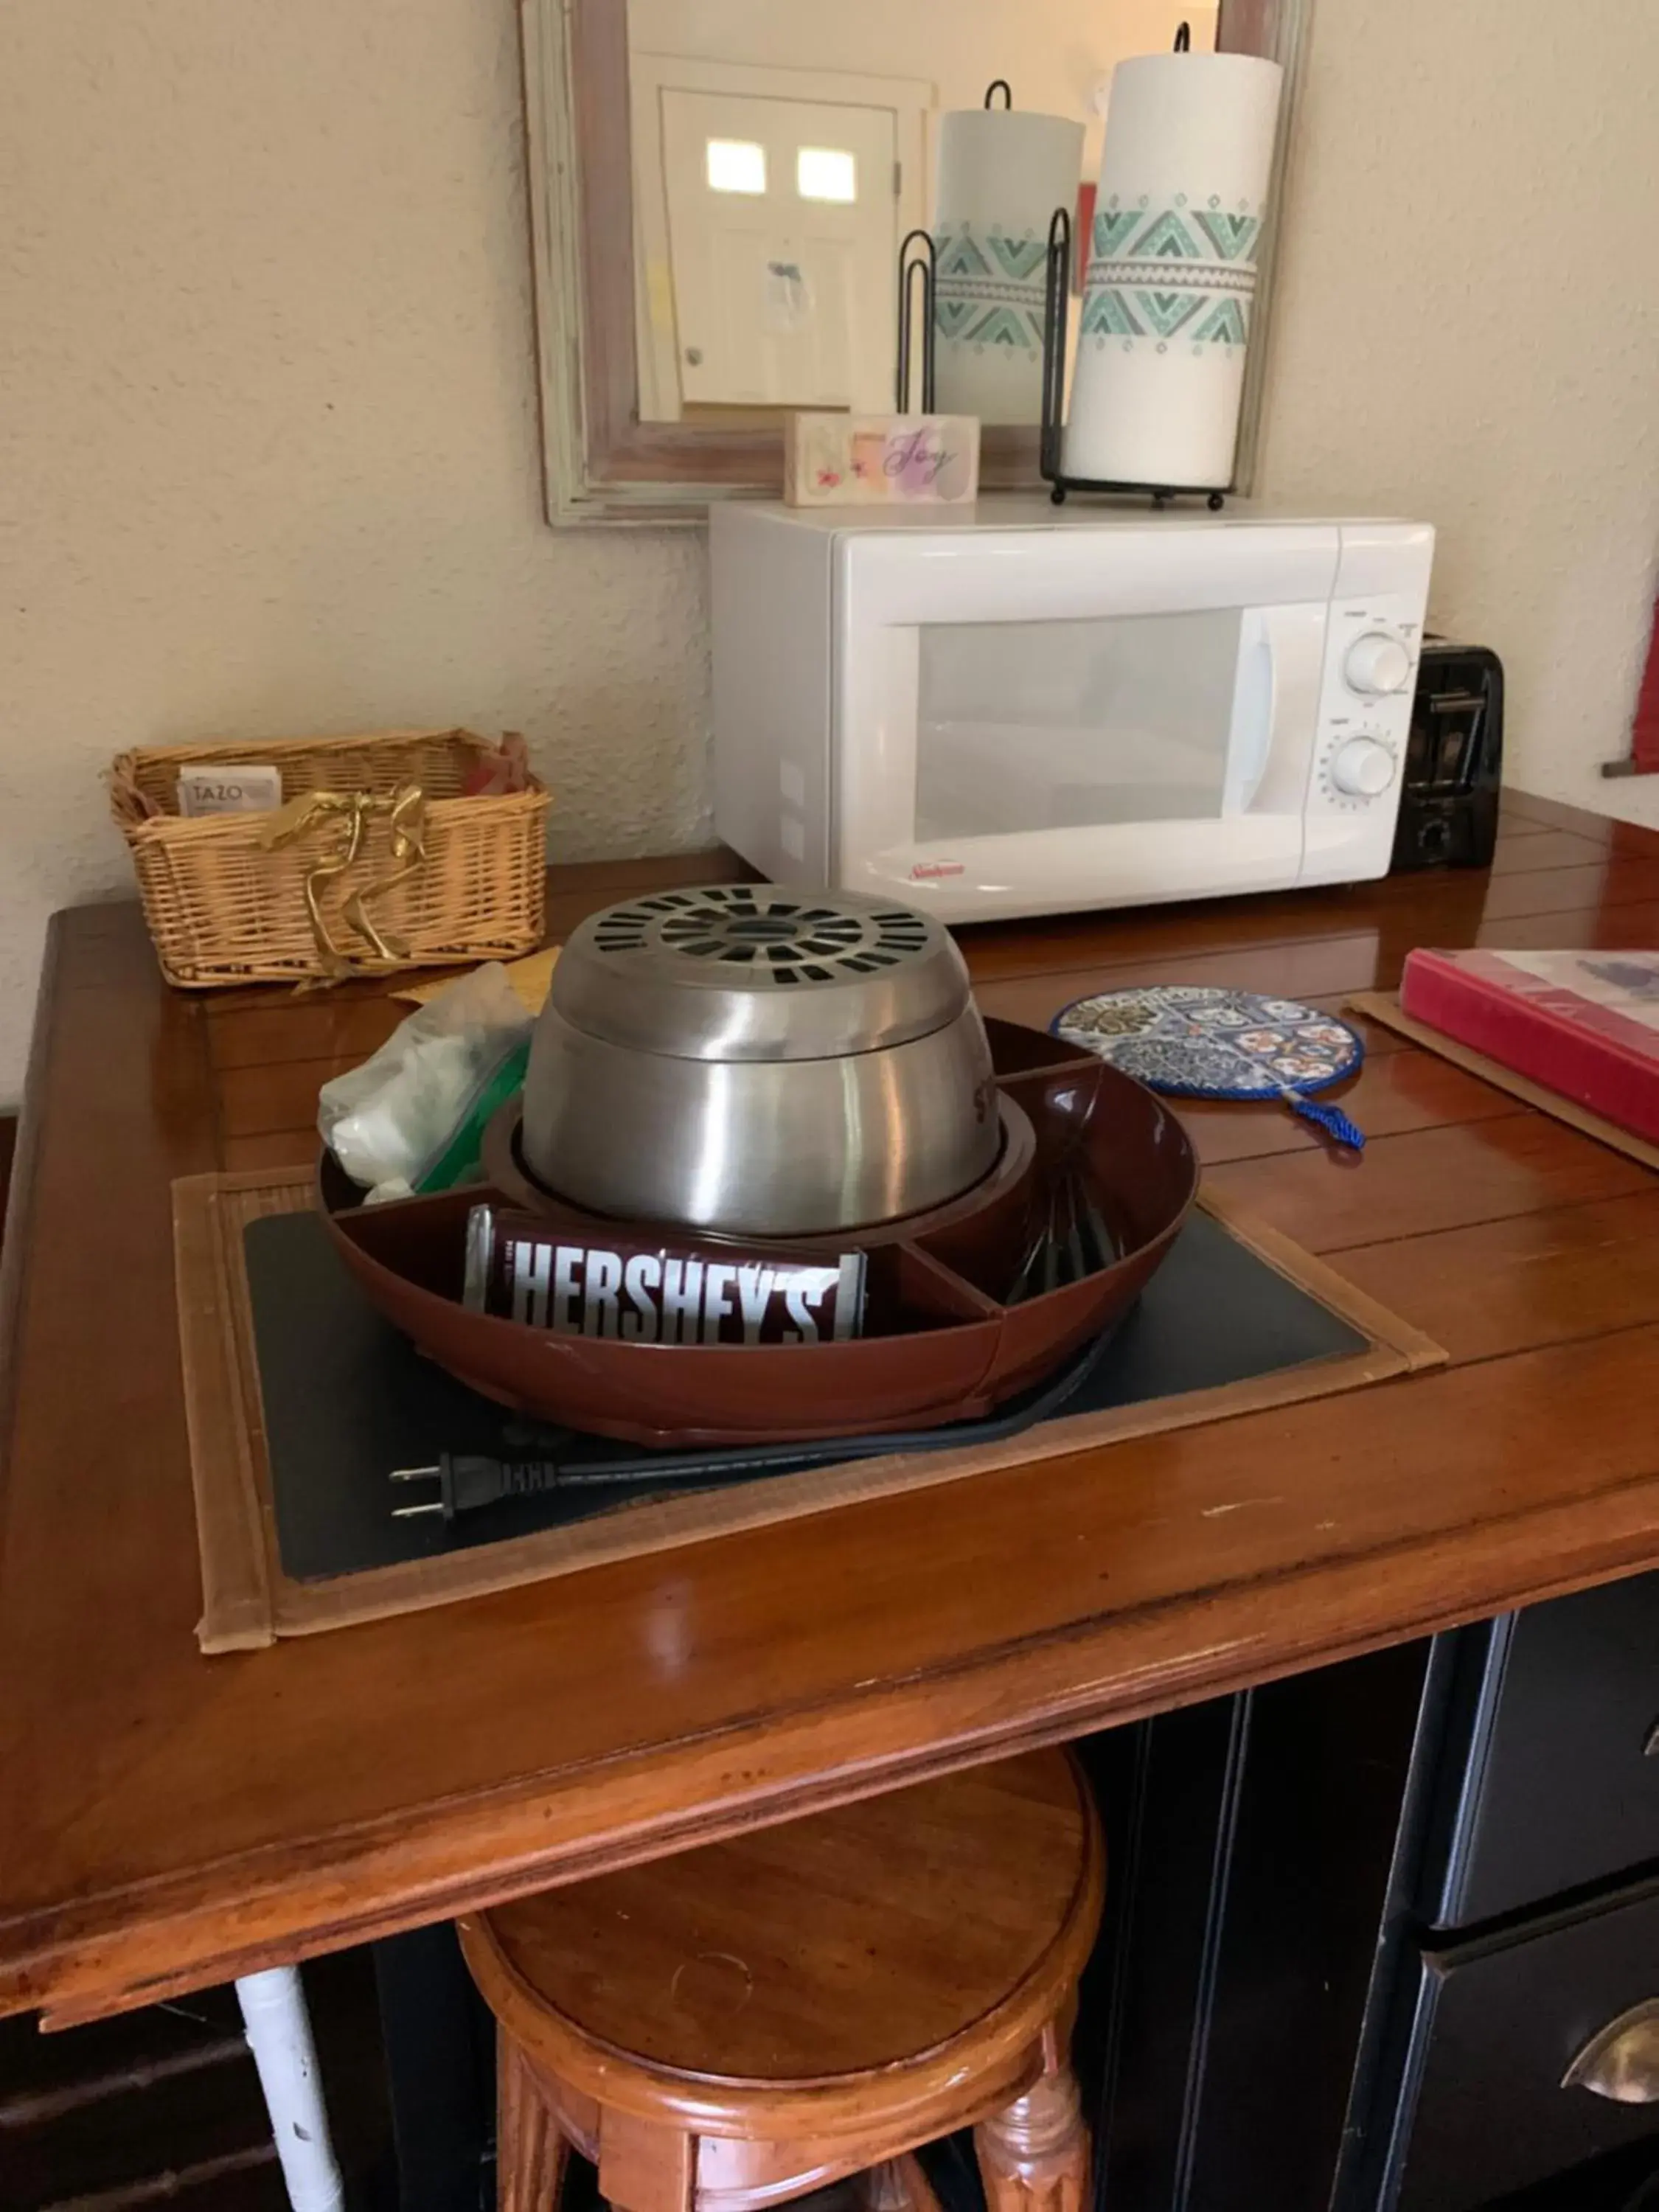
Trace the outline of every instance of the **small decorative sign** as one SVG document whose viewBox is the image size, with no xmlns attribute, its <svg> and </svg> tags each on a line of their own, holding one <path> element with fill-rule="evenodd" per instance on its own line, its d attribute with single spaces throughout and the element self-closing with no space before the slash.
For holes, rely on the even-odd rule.
<svg viewBox="0 0 1659 2212">
<path fill-rule="evenodd" d="M 977 495 L 980 425 L 976 417 L 931 415 L 859 416 L 831 412 L 797 412 L 789 418 L 786 431 L 785 501 L 797 507 L 885 503 L 951 504 L 971 502 Z"/>
</svg>

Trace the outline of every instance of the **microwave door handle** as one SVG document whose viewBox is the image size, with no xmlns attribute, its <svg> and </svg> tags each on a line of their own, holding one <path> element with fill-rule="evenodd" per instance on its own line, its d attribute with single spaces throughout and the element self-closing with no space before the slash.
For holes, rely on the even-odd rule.
<svg viewBox="0 0 1659 2212">
<path fill-rule="evenodd" d="M 1299 811 L 1306 772 L 1305 754 L 1317 716 L 1328 608 L 1321 602 L 1244 609 L 1223 791 L 1223 816 L 1242 815 L 1256 805 L 1265 782 L 1272 786 L 1266 811 Z"/>
<path fill-rule="evenodd" d="M 1224 817 L 1246 813 L 1255 800 L 1272 752 L 1279 703 L 1275 659 L 1269 610 L 1245 609 L 1242 614 L 1239 655 L 1229 731 L 1222 804 Z"/>
</svg>

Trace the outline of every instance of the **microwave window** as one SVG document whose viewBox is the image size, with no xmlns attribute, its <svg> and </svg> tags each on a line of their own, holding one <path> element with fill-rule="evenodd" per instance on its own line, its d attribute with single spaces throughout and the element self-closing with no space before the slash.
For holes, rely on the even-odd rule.
<svg viewBox="0 0 1659 2212">
<path fill-rule="evenodd" d="M 925 843 L 1011 832 L 1219 817 L 1238 672 L 1242 613 L 1234 609 L 1146 617 L 921 627 L 916 763 L 916 838 Z"/>
</svg>

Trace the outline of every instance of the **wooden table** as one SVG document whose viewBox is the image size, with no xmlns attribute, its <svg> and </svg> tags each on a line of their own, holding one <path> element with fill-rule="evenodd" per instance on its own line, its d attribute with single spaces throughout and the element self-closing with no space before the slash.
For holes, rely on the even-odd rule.
<svg viewBox="0 0 1659 2212">
<path fill-rule="evenodd" d="M 268 990 L 191 1000 L 161 987 L 135 908 L 107 904 L 60 915 L 52 933 L 6 1255 L 9 1402 L 0 1595 L 0 2010 L 40 2008 L 56 2022 L 108 2012 L 963 1764 L 1218 1693 L 1659 1563 L 1659 1182 L 1637 1164 L 1382 1031 L 1346 1103 L 1372 1139 L 1361 1164 L 1337 1157 L 1279 1107 L 1195 1107 L 1189 1115 L 1212 1185 L 1318 1252 L 1449 1347 L 1451 1364 L 1343 1402 L 1294 1407 L 988 1475 L 253 1654 L 204 1659 L 191 1637 L 199 1597 L 172 1283 L 169 1182 L 182 1174 L 307 1159 L 319 1083 L 380 1042 L 399 1012 L 368 986 L 301 1000 Z M 1517 796 L 1491 875 L 1409 876 L 1369 886 L 971 931 L 963 939 L 986 1011 L 1037 1023 L 1093 985 L 1140 979 L 1237 982 L 1340 1006 L 1348 991 L 1392 985 L 1413 945 L 1650 945 L 1659 940 L 1659 836 Z M 644 884 L 707 878 L 708 857 L 557 871 L 553 928 Z"/>
</svg>

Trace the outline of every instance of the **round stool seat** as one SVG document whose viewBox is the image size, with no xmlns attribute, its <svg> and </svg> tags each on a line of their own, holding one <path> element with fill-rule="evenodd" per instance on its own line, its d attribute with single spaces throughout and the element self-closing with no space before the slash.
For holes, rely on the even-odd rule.
<svg viewBox="0 0 1659 2212">
<path fill-rule="evenodd" d="M 459 1923 L 468 1965 L 503 2034 L 565 2136 L 589 2150 L 620 2125 L 775 2146 L 776 2158 L 750 2160 L 744 2178 L 776 2202 L 796 2172 L 807 2186 L 834 2168 L 849 2172 L 997 2111 L 1045 2075 L 1062 2075 L 1075 1985 L 1097 1932 L 1104 1881 L 1099 1822 L 1079 1769 L 1064 1752 L 1026 1754 L 533 1896 Z M 699 2197 L 741 2196 L 717 2154 L 702 2158 Z"/>
</svg>

